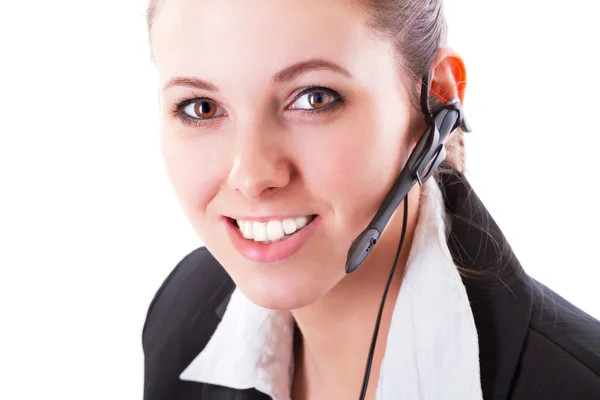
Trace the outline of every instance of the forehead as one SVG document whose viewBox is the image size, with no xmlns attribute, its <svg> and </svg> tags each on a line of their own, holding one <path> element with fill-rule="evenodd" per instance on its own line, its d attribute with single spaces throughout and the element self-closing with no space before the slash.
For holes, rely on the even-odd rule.
<svg viewBox="0 0 600 400">
<path fill-rule="evenodd" d="M 343 65 L 349 69 L 358 68 L 359 60 L 371 57 L 382 50 L 388 51 L 387 46 L 374 38 L 365 27 L 365 15 L 352 0 L 163 0 L 159 2 L 152 30 L 153 51 L 161 81 L 177 75 L 201 75 L 216 82 L 222 81 L 223 77 L 229 79 L 232 75 L 256 79 L 261 76 L 268 76 L 292 63 L 311 58 L 326 58 Z"/>
</svg>

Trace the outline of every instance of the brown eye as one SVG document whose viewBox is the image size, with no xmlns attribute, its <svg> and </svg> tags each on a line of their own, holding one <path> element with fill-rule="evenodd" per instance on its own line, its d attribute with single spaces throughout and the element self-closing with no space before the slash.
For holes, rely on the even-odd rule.
<svg viewBox="0 0 600 400">
<path fill-rule="evenodd" d="M 290 107 L 292 109 L 317 110 L 326 108 L 334 104 L 335 102 L 340 100 L 340 96 L 335 94 L 332 90 L 331 94 L 328 90 L 317 89 L 308 92 L 298 97 L 295 101 Z"/>
<path fill-rule="evenodd" d="M 205 99 L 194 99 L 190 100 L 186 100 L 183 104 L 176 106 L 176 113 L 180 115 L 184 119 L 199 121 L 207 120 L 222 116 L 225 114 L 224 110 L 218 106 L 215 102 Z"/>
<path fill-rule="evenodd" d="M 200 101 L 193 104 L 194 112 L 196 117 L 204 119 L 213 117 L 215 114 L 217 109 L 216 105 L 212 104 L 211 102 L 205 101 Z"/>
<path fill-rule="evenodd" d="M 332 96 L 327 93 L 323 92 L 314 92 L 309 94 L 308 101 L 311 106 L 315 108 L 319 108 L 323 107 L 327 105 L 331 102 L 331 98 Z"/>
</svg>

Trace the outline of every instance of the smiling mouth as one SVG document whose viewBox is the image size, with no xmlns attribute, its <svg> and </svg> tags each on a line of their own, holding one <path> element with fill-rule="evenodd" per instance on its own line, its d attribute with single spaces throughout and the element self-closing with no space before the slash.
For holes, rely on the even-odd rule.
<svg viewBox="0 0 600 400">
<path fill-rule="evenodd" d="M 274 243 L 285 240 L 291 237 L 311 223 L 315 219 L 317 215 L 304 216 L 279 220 L 276 219 L 262 222 L 243 220 L 238 220 L 227 217 L 229 223 L 236 227 L 243 237 L 248 240 L 265 244 Z"/>
</svg>

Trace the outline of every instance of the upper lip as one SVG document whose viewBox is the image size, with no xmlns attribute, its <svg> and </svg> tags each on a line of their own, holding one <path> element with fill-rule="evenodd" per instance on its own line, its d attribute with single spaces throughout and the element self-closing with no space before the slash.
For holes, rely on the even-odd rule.
<svg viewBox="0 0 600 400">
<path fill-rule="evenodd" d="M 300 217 L 317 215 L 308 213 L 304 214 L 300 213 L 286 213 L 284 214 L 269 215 L 257 216 L 235 216 L 231 215 L 225 216 L 229 218 L 240 221 L 249 221 L 264 222 L 272 220 L 277 220 L 292 219 Z"/>
</svg>

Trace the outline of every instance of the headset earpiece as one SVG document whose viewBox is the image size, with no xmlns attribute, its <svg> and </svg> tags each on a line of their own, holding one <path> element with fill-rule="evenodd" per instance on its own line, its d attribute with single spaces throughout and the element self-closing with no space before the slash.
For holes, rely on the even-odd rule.
<svg viewBox="0 0 600 400">
<path fill-rule="evenodd" d="M 446 156 L 446 152 L 444 144 L 445 140 L 450 133 L 459 127 L 469 133 L 471 130 L 466 121 L 460 102 L 458 98 L 453 98 L 446 103 L 435 108 L 431 112 L 431 116 L 430 121 L 434 122 L 425 131 L 422 138 L 424 144 L 422 147 L 416 146 L 415 153 L 419 147 L 419 153 L 418 160 L 413 170 L 413 178 L 422 186 L 425 181 L 431 177 L 436 168 L 443 162 Z"/>
</svg>

